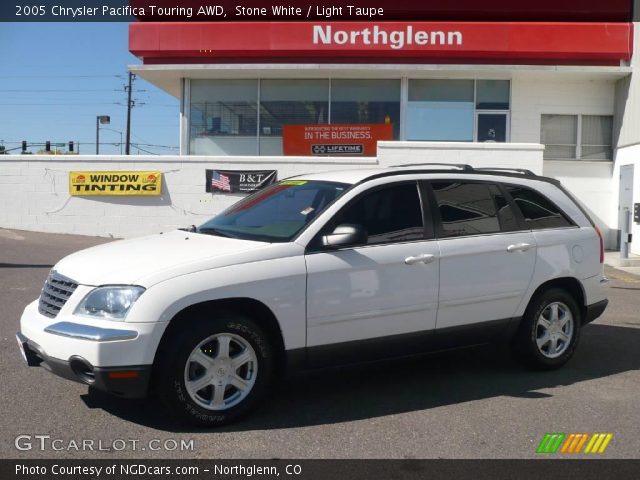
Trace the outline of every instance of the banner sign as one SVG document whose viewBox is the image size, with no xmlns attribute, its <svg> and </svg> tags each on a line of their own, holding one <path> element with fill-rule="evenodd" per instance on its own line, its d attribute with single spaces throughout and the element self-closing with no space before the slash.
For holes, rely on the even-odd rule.
<svg viewBox="0 0 640 480">
<path fill-rule="evenodd" d="M 303 156 L 377 156 L 377 141 L 382 140 L 393 140 L 393 124 L 343 124 L 321 125 L 315 124 L 313 125 L 283 125 L 283 147 L 284 155 Z"/>
<path fill-rule="evenodd" d="M 456 63 L 518 63 L 619 65 L 621 60 L 630 60 L 633 47 L 633 23 L 495 22 L 327 22 L 152 23 L 136 22 L 130 25 L 129 49 L 133 54 L 143 59 L 145 64 L 262 61 L 293 61 L 350 62 L 354 60 L 385 63 L 402 62 L 409 59 Z"/>
<path fill-rule="evenodd" d="M 160 195 L 162 190 L 162 173 L 159 171 L 73 171 L 69 173 L 69 193 L 73 196 L 149 196 Z"/>
<path fill-rule="evenodd" d="M 252 193 L 262 189 L 276 182 L 277 178 L 277 170 L 244 171 L 220 170 L 206 169 L 206 192 L 213 193 Z"/>
</svg>

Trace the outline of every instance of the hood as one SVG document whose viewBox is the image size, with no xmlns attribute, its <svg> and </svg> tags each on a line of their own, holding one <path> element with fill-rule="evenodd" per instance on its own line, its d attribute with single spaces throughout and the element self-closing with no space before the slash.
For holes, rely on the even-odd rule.
<svg viewBox="0 0 640 480">
<path fill-rule="evenodd" d="M 104 244 L 74 253 L 64 258 L 54 267 L 57 272 L 83 285 L 95 286 L 113 284 L 136 284 L 146 287 L 170 277 L 242 262 L 243 256 L 237 255 L 252 250 L 268 248 L 271 244 L 181 231 L 174 231 L 166 233 Z"/>
</svg>

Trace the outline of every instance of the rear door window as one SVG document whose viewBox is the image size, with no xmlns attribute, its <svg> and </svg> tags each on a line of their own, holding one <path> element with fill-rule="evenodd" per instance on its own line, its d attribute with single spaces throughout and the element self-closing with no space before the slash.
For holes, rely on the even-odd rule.
<svg viewBox="0 0 640 480">
<path fill-rule="evenodd" d="M 490 234 L 517 230 L 517 222 L 513 210 L 498 186 L 492 183 L 460 181 L 439 181 L 430 183 L 436 201 L 438 214 L 436 218 L 440 238 Z"/>
</svg>

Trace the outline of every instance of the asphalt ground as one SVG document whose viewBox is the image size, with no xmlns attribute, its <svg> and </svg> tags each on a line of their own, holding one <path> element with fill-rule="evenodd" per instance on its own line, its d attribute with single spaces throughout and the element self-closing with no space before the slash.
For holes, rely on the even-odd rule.
<svg viewBox="0 0 640 480">
<path fill-rule="evenodd" d="M 601 458 L 639 458 L 640 450 L 640 278 L 608 268 L 613 284 L 606 314 L 584 329 L 576 356 L 561 370 L 540 373 L 524 370 L 501 349 L 478 349 L 319 372 L 285 381 L 257 411 L 235 425 L 216 430 L 200 430 L 176 424 L 154 400 L 131 401 L 115 398 L 54 376 L 39 368 L 28 368 L 23 362 L 14 337 L 24 305 L 36 298 L 50 268 L 68 253 L 109 240 L 98 238 L 0 230 L 0 458 L 494 458 L 535 458 L 538 444 L 546 432 L 612 432 L 613 438 Z M 594 458 L 582 453 L 578 458 Z"/>
</svg>

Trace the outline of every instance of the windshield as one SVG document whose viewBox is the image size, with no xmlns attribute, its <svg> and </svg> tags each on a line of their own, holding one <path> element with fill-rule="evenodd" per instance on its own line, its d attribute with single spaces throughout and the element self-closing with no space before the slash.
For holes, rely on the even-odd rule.
<svg viewBox="0 0 640 480">
<path fill-rule="evenodd" d="M 289 242 L 325 208 L 346 191 L 349 185 L 335 182 L 296 180 L 285 180 L 258 192 L 238 202 L 198 228 L 198 232 L 241 239 L 271 242 Z"/>
</svg>

